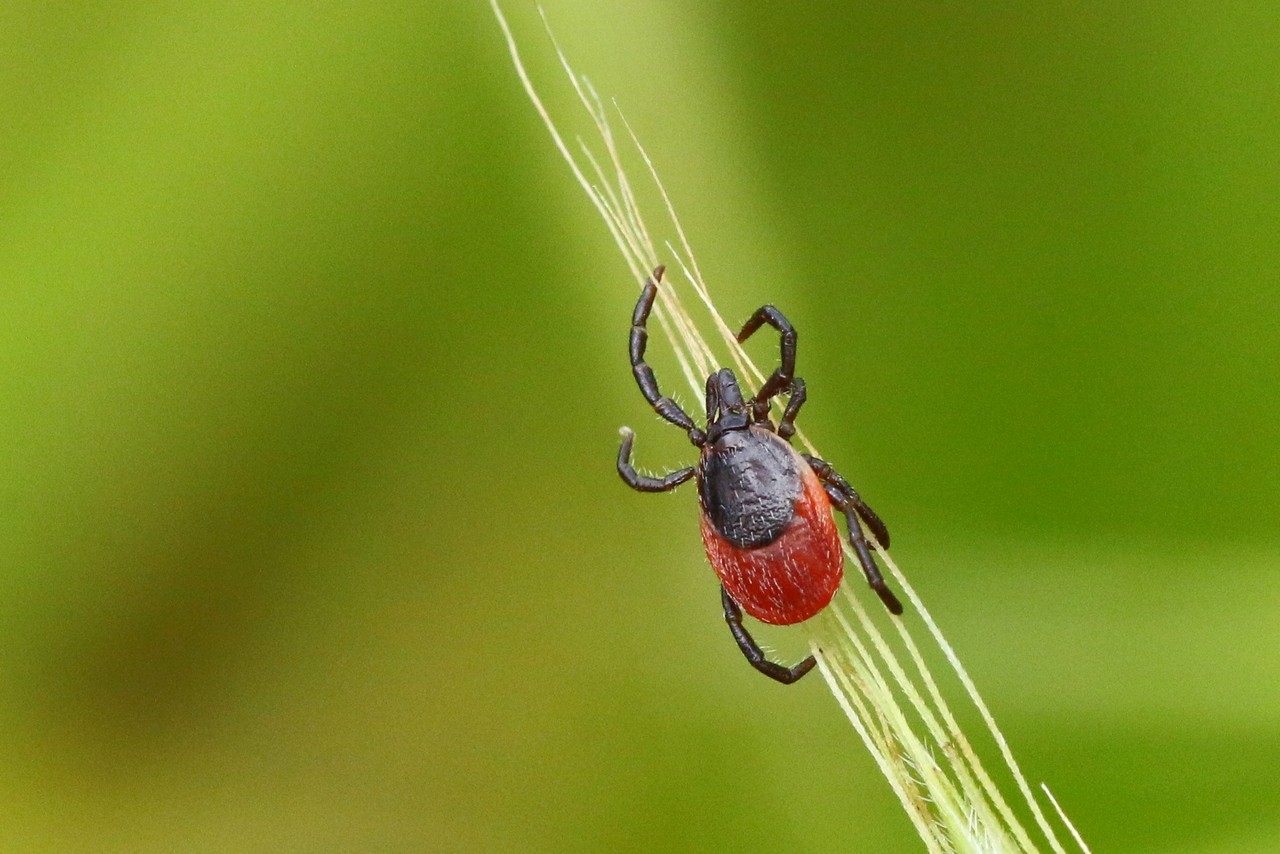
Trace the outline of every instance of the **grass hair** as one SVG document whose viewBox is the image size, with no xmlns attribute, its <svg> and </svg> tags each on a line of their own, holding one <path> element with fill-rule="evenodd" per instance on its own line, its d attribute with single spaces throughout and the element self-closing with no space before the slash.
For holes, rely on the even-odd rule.
<svg viewBox="0 0 1280 854">
<path fill-rule="evenodd" d="M 982 763 L 947 702 L 909 623 L 915 621 L 890 617 L 877 608 L 868 611 L 846 581 L 830 607 L 803 626 L 823 678 L 890 785 L 929 852 L 967 854 L 1050 851 L 1063 854 L 1067 851 L 1018 765 L 991 712 L 951 646 L 898 566 L 867 531 L 866 536 L 924 628 L 924 642 L 935 646 L 996 747 L 1002 763 L 1001 774 L 1017 793 L 1012 805 Z M 684 305 L 685 291 L 704 307 L 716 334 L 743 381 L 757 385 L 765 380 L 714 306 L 691 246 L 657 170 L 626 119 L 618 112 L 631 152 L 639 158 L 661 202 L 676 243 L 664 242 L 661 254 L 650 235 L 604 103 L 587 79 L 576 74 L 547 26 L 552 45 L 580 103 L 590 116 L 604 154 L 602 159 L 579 137 L 576 154 L 563 138 L 523 65 L 514 36 L 496 0 L 490 0 L 522 85 L 575 178 L 598 211 L 637 283 L 642 283 L 661 262 L 667 266 L 654 314 L 662 334 L 669 340 L 695 400 L 702 400 L 703 379 L 721 364 Z M 1090 851 L 1048 789 L 1041 786 L 1076 851 Z M 793 440 L 816 456 L 818 450 L 800 429 Z M 847 557 L 855 559 L 846 542 Z"/>
</svg>

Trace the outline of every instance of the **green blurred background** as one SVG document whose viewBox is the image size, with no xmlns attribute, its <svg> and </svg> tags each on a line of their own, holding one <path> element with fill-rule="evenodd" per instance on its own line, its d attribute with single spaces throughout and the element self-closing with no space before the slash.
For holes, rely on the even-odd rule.
<svg viewBox="0 0 1280 854">
<path fill-rule="evenodd" d="M 639 464 L 655 470 L 691 462 L 692 450 L 647 411 L 628 374 L 623 340 L 634 284 L 522 94 L 486 3 L 18 3 L 0 9 L 0 567 L 3 668 L 0 684 L 0 849 L 8 851 L 907 851 L 922 847 L 820 680 L 783 690 L 752 673 L 731 645 L 699 546 L 694 496 L 638 497 L 612 471 L 619 425 L 637 427 Z M 808 432 L 891 524 L 895 552 L 973 672 L 1032 781 L 1047 780 L 1097 852 L 1273 852 L 1280 849 L 1279 403 L 1280 15 L 1273 4 L 754 4 L 546 0 L 547 12 L 574 64 L 623 105 L 666 180 L 722 310 L 734 321 L 771 300 L 800 328 Z M 507 10 L 546 100 L 571 127 L 582 125 L 530 2 L 507 0 Z M 792 654 L 796 633 L 762 633 Z M 654 361 L 676 388 L 667 354 Z"/>
</svg>

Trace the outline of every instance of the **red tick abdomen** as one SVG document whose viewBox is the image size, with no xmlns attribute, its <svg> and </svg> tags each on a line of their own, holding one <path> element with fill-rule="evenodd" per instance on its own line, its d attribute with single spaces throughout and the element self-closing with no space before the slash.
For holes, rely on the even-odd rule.
<svg viewBox="0 0 1280 854">
<path fill-rule="evenodd" d="M 829 604 L 840 584 L 843 573 L 843 555 L 828 496 L 818 479 L 806 464 L 801 471 L 804 489 L 794 506 L 794 516 L 777 539 L 762 546 L 746 549 L 735 546 L 718 533 L 705 512 L 701 514 L 700 525 L 708 559 L 729 594 L 747 614 L 763 622 L 778 625 L 789 625 L 809 619 Z"/>
</svg>

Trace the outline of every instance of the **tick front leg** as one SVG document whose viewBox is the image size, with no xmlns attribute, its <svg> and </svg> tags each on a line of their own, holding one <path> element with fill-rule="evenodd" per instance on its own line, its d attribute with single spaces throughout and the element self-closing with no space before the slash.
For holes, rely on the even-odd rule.
<svg viewBox="0 0 1280 854">
<path fill-rule="evenodd" d="M 689 415 L 672 399 L 661 394 L 654 373 L 645 360 L 648 337 L 647 323 L 656 298 L 658 285 L 662 280 L 665 268 L 660 265 L 654 269 L 652 276 L 646 281 L 634 309 L 629 342 L 629 353 L 635 379 L 644 397 L 660 416 L 684 430 L 694 445 L 700 447 L 705 443 L 705 432 L 695 426 Z"/>
<path fill-rule="evenodd" d="M 794 421 L 807 398 L 806 386 L 804 380 L 798 377 L 791 380 L 788 402 L 778 426 L 778 436 L 789 441 L 795 432 Z"/>
<path fill-rule="evenodd" d="M 809 672 L 817 664 L 812 654 L 792 667 L 788 668 L 770 661 L 743 625 L 743 615 L 739 606 L 722 585 L 722 603 L 726 622 L 740 649 L 750 664 L 762 674 L 783 684 L 792 684 Z"/>
<path fill-rule="evenodd" d="M 620 432 L 623 438 L 617 458 L 617 469 L 624 482 L 635 490 L 642 492 L 660 492 L 671 491 L 691 478 L 695 471 L 693 467 L 687 467 L 671 473 L 661 478 L 654 478 L 639 474 L 631 464 L 631 453 L 635 435 L 631 428 L 623 427 Z"/>
<path fill-rule="evenodd" d="M 751 335 L 766 323 L 780 332 L 780 363 L 752 400 L 752 421 L 761 423 L 767 419 L 770 399 L 788 387 L 794 375 L 796 355 L 797 333 L 785 316 L 774 306 L 766 305 L 759 308 L 744 325 L 737 337 L 739 343 L 745 342 Z"/>
</svg>

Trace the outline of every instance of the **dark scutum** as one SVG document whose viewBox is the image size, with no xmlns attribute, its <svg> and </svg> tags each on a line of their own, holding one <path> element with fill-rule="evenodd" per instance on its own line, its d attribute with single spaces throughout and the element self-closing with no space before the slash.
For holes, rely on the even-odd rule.
<svg viewBox="0 0 1280 854">
<path fill-rule="evenodd" d="M 772 542 L 781 535 L 794 515 L 794 504 L 803 492 L 803 483 L 797 465 L 797 457 L 775 434 L 754 427 L 747 430 L 725 433 L 713 444 L 706 446 L 700 465 L 699 493 L 703 508 L 717 531 L 728 541 L 739 548 L 756 548 Z"/>
</svg>

